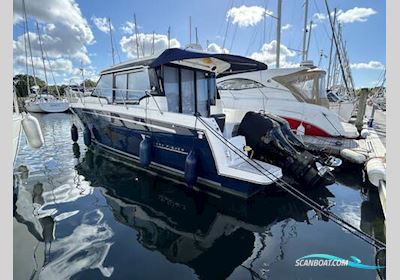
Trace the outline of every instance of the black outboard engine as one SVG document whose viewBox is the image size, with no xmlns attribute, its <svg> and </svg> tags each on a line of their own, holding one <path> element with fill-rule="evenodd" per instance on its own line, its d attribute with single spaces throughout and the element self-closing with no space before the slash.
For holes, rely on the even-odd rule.
<svg viewBox="0 0 400 280">
<path fill-rule="evenodd" d="M 321 163 L 320 158 L 310 153 L 291 131 L 286 121 L 278 117 L 252 112 L 247 112 L 238 128 L 238 134 L 245 137 L 247 145 L 251 147 L 254 152 L 253 156 L 258 159 L 262 160 L 281 167 L 284 175 L 289 176 L 296 180 L 303 188 L 311 188 L 323 185 L 329 185 L 335 182 L 335 178 L 328 167 Z"/>
</svg>

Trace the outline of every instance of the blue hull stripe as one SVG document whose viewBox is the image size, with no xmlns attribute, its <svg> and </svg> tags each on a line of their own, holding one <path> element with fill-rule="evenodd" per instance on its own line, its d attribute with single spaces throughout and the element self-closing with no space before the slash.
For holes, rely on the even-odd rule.
<svg viewBox="0 0 400 280">
<path fill-rule="evenodd" d="M 176 125 L 160 122 L 161 121 L 148 123 L 144 119 L 102 111 L 96 111 L 85 109 L 71 108 L 83 124 L 90 129 L 94 141 L 117 152 L 121 152 L 129 155 L 135 158 L 139 157 L 139 146 L 144 137 L 149 137 L 152 142 L 152 150 L 151 161 L 153 165 L 158 165 L 167 169 L 177 170 L 180 174 L 184 174 L 186 157 L 193 149 L 199 157 L 198 172 L 198 176 L 209 182 L 213 182 L 225 189 L 229 190 L 233 193 L 239 193 L 246 197 L 262 190 L 264 186 L 259 185 L 244 181 L 218 175 L 211 149 L 205 136 L 200 140 L 196 130 Z M 175 132 L 165 132 L 168 131 L 172 130 Z"/>
</svg>

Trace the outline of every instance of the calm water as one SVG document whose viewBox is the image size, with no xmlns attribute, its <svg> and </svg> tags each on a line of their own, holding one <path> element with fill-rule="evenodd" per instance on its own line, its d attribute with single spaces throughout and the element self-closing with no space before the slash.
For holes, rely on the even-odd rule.
<svg viewBox="0 0 400 280">
<path fill-rule="evenodd" d="M 106 158 L 99 150 L 88 150 L 82 141 L 82 134 L 76 145 L 70 140 L 70 128 L 73 116 L 69 114 L 38 115 L 45 138 L 46 145 L 38 150 L 31 150 L 23 137 L 15 171 L 19 182 L 14 197 L 14 279 L 23 279 L 214 279 L 376 279 L 377 271 L 351 268 L 313 268 L 295 267 L 295 260 L 311 253 L 322 253 L 334 255 L 348 259 L 355 255 L 365 264 L 374 265 L 375 252 L 373 248 L 340 228 L 336 224 L 327 221 L 298 201 L 282 193 L 269 197 L 261 195 L 248 202 L 236 199 L 208 197 L 166 180 Z M 345 170 L 337 174 L 337 183 L 327 188 L 322 188 L 309 195 L 364 231 L 381 239 L 384 235 L 384 224 L 376 192 L 362 181 L 363 175 L 361 169 L 341 167 Z"/>
</svg>

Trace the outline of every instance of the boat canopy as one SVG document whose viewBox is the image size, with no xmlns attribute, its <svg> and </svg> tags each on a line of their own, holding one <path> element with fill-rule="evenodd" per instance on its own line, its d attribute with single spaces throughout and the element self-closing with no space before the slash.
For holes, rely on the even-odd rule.
<svg viewBox="0 0 400 280">
<path fill-rule="evenodd" d="M 201 69 L 207 71 L 213 72 L 221 76 L 231 74 L 263 70 L 269 69 L 267 65 L 263 63 L 246 57 L 235 55 L 227 54 L 211 53 L 194 50 L 186 50 L 178 48 L 171 48 L 166 50 L 157 56 L 147 57 L 115 65 L 103 71 L 101 73 L 123 71 L 128 68 L 133 68 L 147 66 L 153 68 L 167 64 L 176 64 Z"/>
<path fill-rule="evenodd" d="M 329 104 L 326 92 L 325 85 L 325 71 L 316 68 L 312 69 L 306 69 L 285 75 L 278 76 L 271 78 L 288 88 L 299 101 L 320 105 L 329 108 Z"/>
<path fill-rule="evenodd" d="M 151 63 L 149 67 L 156 67 L 164 64 L 171 63 L 181 64 L 198 68 L 214 72 L 217 74 L 229 74 L 253 71 L 264 70 L 268 68 L 266 64 L 246 57 L 228 54 L 212 53 L 190 50 L 185 50 L 176 48 L 166 50 Z"/>
</svg>

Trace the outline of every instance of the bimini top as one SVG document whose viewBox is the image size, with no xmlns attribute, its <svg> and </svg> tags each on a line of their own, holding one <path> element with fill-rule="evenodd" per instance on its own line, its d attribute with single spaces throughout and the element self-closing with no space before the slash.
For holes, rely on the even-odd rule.
<svg viewBox="0 0 400 280">
<path fill-rule="evenodd" d="M 145 57 L 141 59 L 133 60 L 113 66 L 101 72 L 103 73 L 107 72 L 120 71 L 130 68 L 148 66 L 152 68 L 169 63 L 187 66 L 190 67 L 197 68 L 216 73 L 216 74 L 221 76 L 231 74 L 263 70 L 268 69 L 267 65 L 261 62 L 245 57 L 236 55 L 204 52 L 195 50 L 185 50 L 177 48 L 170 48 L 172 49 L 167 49 L 157 56 Z"/>
</svg>

